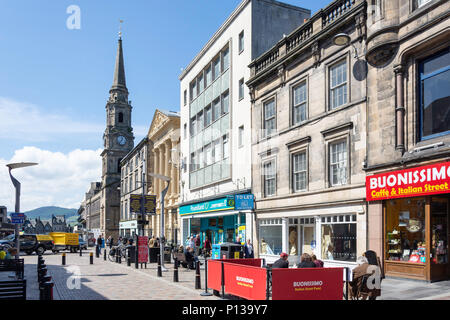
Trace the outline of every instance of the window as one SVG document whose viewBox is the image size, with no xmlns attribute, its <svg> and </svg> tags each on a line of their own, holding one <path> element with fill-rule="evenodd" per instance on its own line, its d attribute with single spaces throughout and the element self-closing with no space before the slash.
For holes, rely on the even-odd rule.
<svg viewBox="0 0 450 320">
<path fill-rule="evenodd" d="M 333 186 L 345 185 L 347 182 L 347 141 L 345 140 L 340 142 L 330 143 L 329 147 L 330 167 L 330 185 Z"/>
<path fill-rule="evenodd" d="M 239 52 L 240 54 L 244 49 L 244 31 L 242 31 L 239 35 L 239 42 L 238 46 Z"/>
<path fill-rule="evenodd" d="M 204 88 L 204 81 L 203 74 L 200 74 L 197 80 L 198 86 L 198 94 L 201 94 L 203 92 Z"/>
<path fill-rule="evenodd" d="M 205 127 L 209 126 L 211 124 L 212 120 L 212 114 L 211 105 L 208 105 L 205 110 Z"/>
<path fill-rule="evenodd" d="M 275 160 L 271 160 L 264 163 L 263 166 L 264 188 L 264 196 L 270 196 L 275 195 L 276 172 L 275 167 Z"/>
<path fill-rule="evenodd" d="M 417 9 L 423 6 L 432 1 L 433 0 L 414 0 L 414 9 Z"/>
<path fill-rule="evenodd" d="M 184 127 L 183 135 L 184 133 L 184 139 L 186 139 L 187 135 L 187 125 L 185 122 Z"/>
<path fill-rule="evenodd" d="M 275 132 L 276 128 L 275 106 L 275 99 L 273 99 L 263 104 L 264 105 L 263 109 L 264 115 L 264 123 L 265 135 L 268 136 Z"/>
<path fill-rule="evenodd" d="M 206 82 L 205 86 L 208 87 L 212 82 L 212 70 L 210 65 L 206 70 Z"/>
<path fill-rule="evenodd" d="M 306 190 L 307 184 L 307 174 L 306 169 L 307 171 L 306 151 L 301 153 L 293 154 L 292 159 L 292 179 L 293 188 L 294 192 L 305 190 Z"/>
<path fill-rule="evenodd" d="M 223 65 L 222 70 L 224 71 L 228 69 L 229 65 L 229 48 L 226 48 L 222 53 L 223 61 Z"/>
<path fill-rule="evenodd" d="M 222 95 L 222 110 L 223 114 L 227 114 L 229 111 L 229 96 L 228 92 Z"/>
<path fill-rule="evenodd" d="M 259 220 L 259 226 L 259 233 L 261 241 L 260 242 L 260 254 L 265 255 L 279 255 L 282 251 L 282 226 L 281 219 L 263 219 Z"/>
<path fill-rule="evenodd" d="M 195 79 L 191 85 L 191 100 L 193 100 L 197 95 L 197 84 Z"/>
<path fill-rule="evenodd" d="M 213 163 L 212 159 L 212 155 L 211 144 L 207 144 L 209 145 L 206 145 L 204 149 L 205 149 L 205 166 L 208 166 L 212 164 Z"/>
<path fill-rule="evenodd" d="M 244 80 L 243 77 L 240 81 L 239 79 L 239 100 L 242 100 L 244 97 Z"/>
<path fill-rule="evenodd" d="M 306 120 L 307 118 L 307 88 L 306 81 L 293 88 L 292 94 L 293 94 L 292 100 L 293 102 L 293 113 L 292 118 L 293 116 L 293 124 L 295 125 L 300 123 Z"/>
<path fill-rule="evenodd" d="M 213 81 L 217 79 L 220 75 L 220 56 L 213 61 Z"/>
<path fill-rule="evenodd" d="M 196 169 L 196 164 L 195 153 L 191 153 L 190 160 L 190 172 L 195 171 Z"/>
<path fill-rule="evenodd" d="M 243 140 L 244 130 L 244 126 L 240 126 L 238 130 L 239 130 L 238 133 L 238 146 L 241 147 L 243 146 Z"/>
<path fill-rule="evenodd" d="M 420 135 L 422 139 L 430 138 L 450 133 L 450 49 L 443 51 L 434 56 L 419 63 L 419 79 L 420 123 Z"/>
<path fill-rule="evenodd" d="M 326 223 L 323 223 L 325 220 L 323 216 L 322 220 L 321 230 L 322 232 L 322 257 L 326 260 L 349 261 L 356 261 L 356 240 L 357 236 L 356 223 L 356 215 L 354 215 L 354 222 L 349 223 L 345 222 L 341 223 L 337 216 L 332 217 L 327 217 Z"/>
<path fill-rule="evenodd" d="M 197 118 L 197 132 L 199 133 L 201 133 L 199 132 L 203 130 L 203 123 L 204 125 L 203 120 L 204 122 L 203 117 L 203 111 L 202 111 L 198 113 Z"/>
<path fill-rule="evenodd" d="M 196 126 L 197 126 L 196 122 L 196 118 L 195 117 L 191 119 L 190 128 L 190 132 L 191 136 L 194 136 L 196 133 L 196 128 L 197 130 Z"/>
<path fill-rule="evenodd" d="M 183 101 L 185 107 L 187 103 L 187 90 L 184 90 L 184 101 L 183 99 L 184 103 Z"/>
<path fill-rule="evenodd" d="M 223 138 L 222 146 L 222 151 L 223 159 L 227 159 L 229 156 L 229 146 L 228 135 L 224 135 Z"/>
<path fill-rule="evenodd" d="M 212 159 L 213 163 L 220 161 L 222 159 L 221 156 L 221 144 L 220 139 L 219 139 L 214 142 L 214 146 L 212 152 Z"/>
<path fill-rule="evenodd" d="M 220 100 L 219 98 L 214 101 L 213 102 L 213 121 L 216 121 L 219 117 L 220 119 L 221 113 L 221 109 Z"/>
<path fill-rule="evenodd" d="M 345 60 L 338 63 L 330 68 L 330 110 L 334 109 L 347 103 L 347 61 Z"/>
<path fill-rule="evenodd" d="M 201 149 L 199 149 L 198 153 L 197 164 L 197 168 L 200 169 L 204 167 L 204 161 L 205 161 L 204 157 L 203 148 Z"/>
<path fill-rule="evenodd" d="M 118 117 L 118 121 L 119 123 L 123 123 L 124 117 L 123 118 L 123 113 L 121 112 L 119 112 Z"/>
</svg>

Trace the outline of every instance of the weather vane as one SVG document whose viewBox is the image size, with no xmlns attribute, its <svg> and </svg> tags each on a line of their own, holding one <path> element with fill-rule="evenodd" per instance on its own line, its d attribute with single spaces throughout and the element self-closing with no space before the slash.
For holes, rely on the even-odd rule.
<svg viewBox="0 0 450 320">
<path fill-rule="evenodd" d="M 122 28 L 123 20 L 119 20 L 120 23 L 119 28 L 119 39 L 121 39 L 122 35 Z"/>
</svg>

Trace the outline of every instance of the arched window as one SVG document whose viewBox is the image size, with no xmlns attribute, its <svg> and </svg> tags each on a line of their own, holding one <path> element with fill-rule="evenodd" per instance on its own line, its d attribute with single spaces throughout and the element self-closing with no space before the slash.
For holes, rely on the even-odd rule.
<svg viewBox="0 0 450 320">
<path fill-rule="evenodd" d="M 118 116 L 118 121 L 119 123 L 123 123 L 123 114 L 121 111 Z"/>
</svg>

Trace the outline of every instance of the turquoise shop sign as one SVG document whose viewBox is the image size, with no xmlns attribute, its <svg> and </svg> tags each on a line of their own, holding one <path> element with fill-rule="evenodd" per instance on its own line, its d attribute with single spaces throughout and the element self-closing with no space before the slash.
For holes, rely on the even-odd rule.
<svg viewBox="0 0 450 320">
<path fill-rule="evenodd" d="M 183 206 L 180 207 L 180 215 L 186 215 L 198 213 L 203 213 L 219 211 L 228 210 L 234 210 L 234 196 L 231 196 L 204 202 Z"/>
</svg>

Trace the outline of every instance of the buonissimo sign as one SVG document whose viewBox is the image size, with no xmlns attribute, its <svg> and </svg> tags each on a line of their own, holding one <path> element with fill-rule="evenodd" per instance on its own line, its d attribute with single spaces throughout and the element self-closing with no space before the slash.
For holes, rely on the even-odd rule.
<svg viewBox="0 0 450 320">
<path fill-rule="evenodd" d="M 371 201 L 389 199 L 420 196 L 447 193 L 450 193 L 450 162 L 437 164 L 390 172 L 366 177 L 366 197 L 367 201 Z"/>
</svg>

